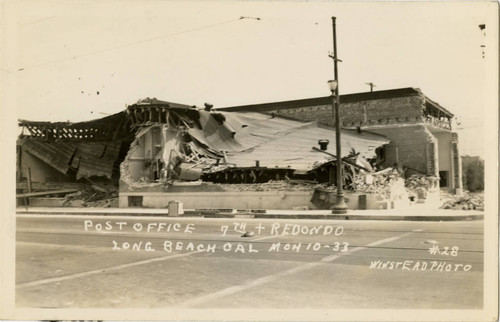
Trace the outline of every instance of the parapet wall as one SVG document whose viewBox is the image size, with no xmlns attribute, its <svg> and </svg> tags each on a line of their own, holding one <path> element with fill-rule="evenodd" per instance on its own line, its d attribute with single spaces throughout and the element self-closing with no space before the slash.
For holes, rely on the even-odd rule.
<svg viewBox="0 0 500 322">
<path fill-rule="evenodd" d="M 405 123 L 406 124 L 419 123 L 423 122 L 423 111 L 425 107 L 425 100 L 423 95 L 413 95 L 415 96 L 389 98 L 352 102 L 341 102 L 340 107 L 341 119 L 343 127 L 363 127 L 368 126 Z M 322 124 L 333 126 L 334 125 L 332 105 L 319 105 L 272 110 L 268 112 L 298 120 L 305 121 L 317 121 Z"/>
</svg>

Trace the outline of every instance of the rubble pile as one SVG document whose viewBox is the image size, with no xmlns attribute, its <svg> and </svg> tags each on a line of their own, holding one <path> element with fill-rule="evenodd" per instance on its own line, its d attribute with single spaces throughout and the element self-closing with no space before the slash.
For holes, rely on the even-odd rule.
<svg viewBox="0 0 500 322">
<path fill-rule="evenodd" d="M 81 207 L 118 207 L 118 190 L 100 189 L 95 189 L 95 187 L 90 186 L 73 193 L 66 195 L 63 201 L 62 206 L 69 206 L 72 204 L 76 204 Z"/>
<path fill-rule="evenodd" d="M 397 182 L 401 181 L 401 177 L 399 173 L 396 169 L 388 168 L 381 171 L 372 173 L 361 172 L 360 174 L 355 177 L 351 186 L 354 191 L 359 192 L 377 194 L 380 200 L 386 199 L 390 199 L 394 192 L 394 187 Z"/>
<path fill-rule="evenodd" d="M 405 187 L 407 188 L 409 196 L 418 199 L 425 199 L 429 190 L 433 188 L 437 188 L 437 184 L 439 180 L 438 178 L 433 176 L 417 175 L 413 175 L 405 179 Z"/>
<path fill-rule="evenodd" d="M 423 175 L 411 175 L 411 176 L 407 178 L 405 182 L 405 186 L 411 190 L 416 190 L 420 188 L 428 189 L 432 187 L 432 183 L 431 179 L 436 177 L 427 176 Z"/>
<path fill-rule="evenodd" d="M 484 195 L 481 193 L 474 193 L 464 192 L 461 196 L 456 195 L 452 195 L 448 193 L 442 193 L 441 201 L 442 201 L 441 209 L 464 210 L 484 210 Z"/>
<path fill-rule="evenodd" d="M 335 188 L 330 186 L 327 184 L 321 184 L 314 181 L 302 180 L 271 180 L 265 183 L 249 184 L 219 184 L 225 191 L 232 192 L 236 192 L 249 191 L 253 192 L 262 191 L 310 191 L 315 189 L 330 190 L 335 190 Z"/>
</svg>

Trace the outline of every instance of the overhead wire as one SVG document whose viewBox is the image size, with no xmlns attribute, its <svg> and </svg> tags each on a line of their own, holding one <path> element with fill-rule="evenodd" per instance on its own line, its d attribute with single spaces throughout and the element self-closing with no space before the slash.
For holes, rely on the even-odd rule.
<svg viewBox="0 0 500 322">
<path fill-rule="evenodd" d="M 154 37 L 133 42 L 112 47 L 101 49 L 86 53 L 60 59 L 42 63 L 20 68 L 17 70 L 20 71 L 37 67 L 44 66 L 61 62 L 73 60 L 81 57 L 85 57 L 109 51 L 128 47 L 133 46 L 144 43 L 162 39 L 183 34 L 201 30 L 218 26 L 235 22 L 242 20 L 242 18 L 238 18 L 211 24 L 202 26 L 182 31 L 170 33 L 165 35 Z M 35 21 L 35 23 L 40 21 Z M 50 18 L 46 18 L 45 20 Z"/>
<path fill-rule="evenodd" d="M 48 17 L 37 20 L 26 23 L 22 25 L 20 25 L 20 27 L 24 27 L 27 26 L 41 22 L 54 18 L 55 18 L 55 16 L 51 16 L 49 17 Z"/>
</svg>

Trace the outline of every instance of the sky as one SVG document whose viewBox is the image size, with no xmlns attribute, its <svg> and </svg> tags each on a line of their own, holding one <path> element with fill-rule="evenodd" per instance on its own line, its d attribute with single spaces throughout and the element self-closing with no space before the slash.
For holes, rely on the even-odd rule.
<svg viewBox="0 0 500 322">
<path fill-rule="evenodd" d="M 424 94 L 457 115 L 461 155 L 484 155 L 485 136 L 483 132 L 489 113 L 497 108 L 491 89 L 495 89 L 496 60 L 498 56 L 496 2 L 451 2 L 429 3 L 407 2 L 314 2 L 241 1 L 233 2 L 201 1 L 46 1 L 21 1 L 16 10 L 16 115 L 17 119 L 44 121 L 80 121 L 98 118 L 121 111 L 141 98 L 150 97 L 183 104 L 202 106 L 206 102 L 222 107 L 326 96 L 330 94 L 326 81 L 333 78 L 333 64 L 327 53 L 333 49 L 331 16 L 337 17 L 337 46 L 339 59 L 339 89 L 341 94 L 370 91 L 367 82 L 373 82 L 378 90 L 408 87 L 420 88 Z M 480 30 L 479 24 L 486 24 L 486 29 Z"/>
</svg>

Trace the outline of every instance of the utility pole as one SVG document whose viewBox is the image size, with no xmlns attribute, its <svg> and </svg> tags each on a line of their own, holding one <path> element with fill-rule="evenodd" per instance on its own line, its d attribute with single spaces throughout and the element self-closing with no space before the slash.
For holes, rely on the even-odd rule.
<svg viewBox="0 0 500 322">
<path fill-rule="evenodd" d="M 340 101 L 339 88 L 338 69 L 337 62 L 340 61 L 337 56 L 336 31 L 336 17 L 332 17 L 333 41 L 333 55 L 330 55 L 334 62 L 334 80 L 329 82 L 330 88 L 332 95 L 332 107 L 334 111 L 335 119 L 336 143 L 336 182 L 337 188 L 336 201 L 332 211 L 335 214 L 343 214 L 347 213 L 347 206 L 344 199 L 343 190 L 343 171 L 341 148 L 341 138 L 340 127 L 341 123 L 340 114 Z"/>
<path fill-rule="evenodd" d="M 373 88 L 377 86 L 372 82 L 368 82 L 370 83 L 364 83 L 370 86 L 370 92 L 373 92 Z"/>
</svg>

